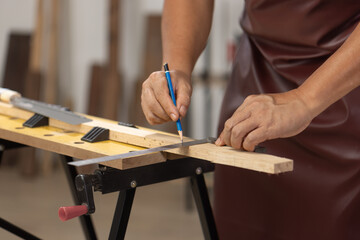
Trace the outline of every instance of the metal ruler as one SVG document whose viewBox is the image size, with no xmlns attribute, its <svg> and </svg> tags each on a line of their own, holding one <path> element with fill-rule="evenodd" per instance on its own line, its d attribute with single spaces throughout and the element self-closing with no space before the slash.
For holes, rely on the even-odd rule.
<svg viewBox="0 0 360 240">
<path fill-rule="evenodd" d="M 172 149 L 186 147 L 200 144 L 209 143 L 214 143 L 216 139 L 214 138 L 209 138 L 211 137 L 204 139 L 185 142 L 168 145 L 152 148 L 137 151 L 131 152 L 115 155 L 96 158 L 78 161 L 71 162 L 67 163 L 70 165 L 77 166 L 83 166 L 93 164 L 97 164 L 109 161 L 127 158 L 147 154 L 164 151 Z"/>
</svg>

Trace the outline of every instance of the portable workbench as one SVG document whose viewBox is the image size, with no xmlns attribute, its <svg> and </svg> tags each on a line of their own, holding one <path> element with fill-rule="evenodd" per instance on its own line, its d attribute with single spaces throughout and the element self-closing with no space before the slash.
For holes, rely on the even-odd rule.
<svg viewBox="0 0 360 240">
<path fill-rule="evenodd" d="M 10 104 L 0 102 L 0 158 L 3 151 L 26 145 L 60 154 L 62 159 L 74 199 L 76 205 L 86 207 L 86 215 L 81 216 L 81 223 L 87 239 L 97 239 L 93 225 L 89 214 L 95 212 L 95 205 L 91 191 L 99 191 L 104 194 L 112 192 L 119 192 L 119 195 L 110 232 L 109 239 L 124 239 L 127 225 L 136 189 L 138 187 L 180 178 L 190 177 L 192 190 L 198 211 L 205 239 L 218 239 L 216 228 L 208 196 L 203 174 L 214 170 L 215 163 L 229 165 L 272 174 L 276 174 L 293 170 L 293 164 L 291 160 L 262 153 L 254 153 L 238 151 L 228 147 L 218 147 L 211 143 L 173 149 L 140 156 L 125 158 L 103 163 L 93 174 L 77 175 L 75 167 L 66 164 L 75 159 L 86 159 L 119 154 L 178 142 L 178 136 L 162 132 L 131 126 L 120 125 L 116 122 L 89 116 L 92 121 L 74 126 L 48 117 L 43 123 L 25 127 L 23 123 L 34 121 L 34 114 L 14 107 Z M 95 127 L 100 127 L 108 130 L 107 138 L 97 142 L 89 142 L 80 139 Z M 0 226 L 20 236 L 24 234 L 30 239 L 39 239 L 1 218 L 0 219 Z"/>
</svg>

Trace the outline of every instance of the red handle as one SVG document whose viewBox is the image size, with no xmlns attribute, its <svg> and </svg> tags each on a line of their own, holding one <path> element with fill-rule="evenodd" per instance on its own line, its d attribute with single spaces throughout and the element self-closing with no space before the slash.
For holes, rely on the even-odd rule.
<svg viewBox="0 0 360 240">
<path fill-rule="evenodd" d="M 76 206 L 60 207 L 58 213 L 59 217 L 62 221 L 66 221 L 73 218 L 78 217 L 87 213 L 88 211 L 88 209 L 86 205 L 78 205 Z"/>
</svg>

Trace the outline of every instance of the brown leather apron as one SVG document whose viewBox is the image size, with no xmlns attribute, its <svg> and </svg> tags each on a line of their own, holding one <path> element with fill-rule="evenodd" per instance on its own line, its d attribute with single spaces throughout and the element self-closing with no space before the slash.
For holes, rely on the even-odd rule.
<svg viewBox="0 0 360 240">
<path fill-rule="evenodd" d="M 305 131 L 292 138 L 267 141 L 261 145 L 266 147 L 268 153 L 294 159 L 294 172 L 276 175 L 269 175 L 248 170 L 217 165 L 215 172 L 215 198 L 214 211 L 220 239 L 302 239 L 360 239 L 360 88 L 357 88 L 317 117 Z M 329 57 L 333 52 L 337 50 L 353 30 L 360 20 L 360 0 L 248 0 L 245 4 L 245 9 L 241 24 L 245 33 L 241 38 L 233 69 L 232 76 L 224 98 L 219 127 L 220 133 L 225 122 L 249 94 L 285 92 L 297 87 Z"/>
</svg>

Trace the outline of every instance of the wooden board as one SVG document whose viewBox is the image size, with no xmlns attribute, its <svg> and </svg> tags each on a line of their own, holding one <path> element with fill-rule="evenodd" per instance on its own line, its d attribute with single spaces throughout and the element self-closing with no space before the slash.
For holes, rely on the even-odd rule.
<svg viewBox="0 0 360 240">
<path fill-rule="evenodd" d="M 28 70 L 30 50 L 30 45 L 31 37 L 30 33 L 12 32 L 9 36 L 4 72 L 3 79 L 3 87 L 6 88 L 12 89 L 20 93 L 24 93 L 25 80 Z M 3 155 L 2 163 L 6 165 L 9 164 L 14 165 L 18 164 L 21 170 L 24 175 L 31 175 L 33 172 L 31 167 L 22 168 L 22 166 L 25 161 L 21 160 L 21 156 L 24 155 L 30 156 L 29 151 L 32 151 L 28 149 L 22 149 L 22 151 L 9 151 Z"/>
<path fill-rule="evenodd" d="M 59 25 L 58 21 L 59 15 L 59 0 L 53 0 L 45 2 L 45 12 L 50 12 L 44 19 L 44 38 L 47 43 L 44 52 L 44 60 L 45 58 L 47 63 L 44 71 L 44 76 L 42 89 L 41 94 L 42 98 L 41 98 L 44 102 L 52 104 L 58 104 L 58 50 L 58 35 Z M 40 153 L 42 161 L 41 166 L 41 173 L 47 176 L 51 174 L 53 168 L 53 164 L 52 160 L 55 159 L 54 154 L 45 151 Z"/>
<path fill-rule="evenodd" d="M 212 144 L 202 144 L 189 147 L 176 149 L 167 150 L 166 152 L 177 155 L 192 157 L 210 161 L 214 163 L 222 164 L 235 167 L 239 167 L 252 170 L 274 174 L 293 170 L 293 161 L 289 159 L 279 157 L 265 154 L 236 150 L 230 147 L 219 147 Z M 117 122 L 90 116 L 86 117 L 93 119 L 93 121 L 77 125 L 72 125 L 53 119 L 49 119 L 49 125 L 64 130 L 79 133 L 86 133 L 96 126 L 106 128 L 110 130 L 110 139 L 119 142 L 149 148 L 180 142 L 178 136 L 173 134 L 141 128 L 139 129 L 117 125 Z M 25 119 L 27 119 L 33 114 L 26 111 L 15 108 L 8 104 L 0 103 L 0 113 L 5 115 Z M 185 141 L 192 140 L 185 137 Z M 168 158 L 175 157 L 168 154 Z"/>
<path fill-rule="evenodd" d="M 103 91 L 101 101 L 102 115 L 100 116 L 114 120 L 118 118 L 119 98 L 120 93 L 121 83 L 120 75 L 118 70 L 119 64 L 119 43 L 120 23 L 119 25 L 120 17 L 120 0 L 109 0 L 108 29 L 108 57 L 107 64 L 105 68 L 105 74 L 102 80 L 103 87 Z"/>
<path fill-rule="evenodd" d="M 43 42 L 42 41 L 43 35 L 44 11 L 43 13 L 44 5 L 43 0 L 38 0 L 37 3 L 38 4 L 36 18 L 36 25 L 34 31 L 32 35 L 31 43 L 31 47 L 28 72 L 25 81 L 25 89 L 22 96 L 29 98 L 38 100 L 40 96 L 40 90 L 42 81 L 41 64 L 41 56 L 42 52 L 41 50 Z"/>
<path fill-rule="evenodd" d="M 85 159 L 106 156 L 144 149 L 140 147 L 130 145 L 110 140 L 96 143 L 89 143 L 81 141 L 82 134 L 48 126 L 35 128 L 22 127 L 24 120 L 1 115 L 0 116 L 0 138 L 37 148 L 81 159 Z M 166 159 L 164 155 L 160 153 L 155 153 L 145 157 L 136 157 L 129 159 L 124 159 L 120 161 L 114 161 L 105 163 L 104 165 L 120 169 L 126 169 L 166 161 Z"/>
<path fill-rule="evenodd" d="M 118 113 L 120 109 L 119 102 L 122 90 L 121 75 L 119 71 L 119 66 L 120 32 L 120 18 L 121 20 L 120 12 L 121 0 L 108 0 L 108 14 L 107 61 L 103 64 L 96 63 L 92 65 L 90 76 L 90 88 L 88 102 L 88 114 L 95 115 L 114 120 L 118 118 Z"/>
<path fill-rule="evenodd" d="M 7 55 L 5 63 L 3 82 L 3 87 L 11 89 L 20 93 L 24 93 L 24 81 L 27 71 L 29 62 L 30 44 L 30 34 L 24 33 L 20 33 L 12 32 L 9 36 L 7 51 Z"/>
<path fill-rule="evenodd" d="M 46 36 L 48 43 L 47 49 L 46 53 L 47 67 L 46 71 L 44 75 L 43 90 L 42 94 L 43 96 L 43 100 L 47 103 L 53 104 L 57 104 L 58 95 L 57 91 L 58 87 L 58 31 L 59 23 L 58 25 L 59 9 L 59 0 L 53 0 L 49 2 L 51 4 L 50 9 L 50 15 L 47 19 L 48 24 L 47 29 Z"/>
<path fill-rule="evenodd" d="M 91 115 L 95 115 L 100 116 L 100 114 L 102 114 L 101 106 L 102 106 L 101 102 L 101 98 L 103 94 L 103 81 L 102 77 L 104 74 L 105 70 L 103 66 L 99 64 L 93 64 L 91 68 L 90 79 L 90 89 L 88 97 L 88 104 L 87 113 Z"/>
</svg>

